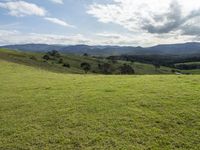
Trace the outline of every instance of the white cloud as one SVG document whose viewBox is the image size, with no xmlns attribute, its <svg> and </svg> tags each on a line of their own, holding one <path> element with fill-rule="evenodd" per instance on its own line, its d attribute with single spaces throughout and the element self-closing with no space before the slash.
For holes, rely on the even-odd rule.
<svg viewBox="0 0 200 150">
<path fill-rule="evenodd" d="M 73 28 L 76 26 L 71 25 L 64 21 L 57 18 L 45 17 L 44 19 L 51 22 L 62 26 L 69 27 L 73 27 Z"/>
<path fill-rule="evenodd" d="M 12 31 L 8 30 L 0 30 L 0 45 L 17 44 L 33 43 L 37 43 L 54 44 L 67 44 L 65 45 L 72 44 L 80 44 L 80 43 L 84 44 L 88 44 L 91 42 L 87 38 L 80 34 L 71 35 L 65 36 L 66 35 L 48 34 L 30 33 L 23 33 L 19 31 L 15 30 Z"/>
<path fill-rule="evenodd" d="M 103 43 L 109 45 L 127 45 L 138 46 L 142 46 L 146 47 L 159 44 L 173 44 L 177 43 L 190 42 L 195 40 L 195 36 L 189 35 L 181 35 L 178 33 L 170 33 L 163 35 L 156 35 L 145 33 L 141 33 L 137 35 L 129 33 L 130 34 L 126 34 L 112 33 L 105 32 L 101 33 L 97 33 L 96 43 Z"/>
<path fill-rule="evenodd" d="M 10 15 L 12 16 L 21 17 L 33 15 L 44 17 L 44 19 L 49 21 L 55 24 L 56 24 L 67 27 L 76 27 L 72 25 L 71 25 L 64 21 L 60 19 L 51 17 L 47 17 L 47 11 L 43 8 L 36 5 L 37 4 L 30 3 L 23 1 L 17 1 L 13 2 L 9 1 L 8 2 L 2 3 L 0 3 L 0 8 L 3 8 L 8 10 Z M 64 2 L 61 0 L 53 0 L 54 2 L 62 4 Z"/>
<path fill-rule="evenodd" d="M 0 7 L 8 10 L 10 15 L 20 17 L 33 15 L 40 16 L 45 16 L 47 12 L 44 8 L 37 6 L 36 4 L 30 3 L 23 1 L 14 1 L 16 2 L 12 2 L 0 3 Z"/>
<path fill-rule="evenodd" d="M 149 35 L 146 33 L 141 34 L 135 38 L 135 36 L 131 34 L 125 34 L 102 32 L 104 33 L 98 33 L 93 37 L 85 36 L 81 34 L 67 35 L 50 34 L 28 33 L 22 33 L 16 30 L 1 30 L 0 28 L 0 45 L 16 44 L 35 43 L 56 44 L 62 44 L 66 45 L 77 44 L 101 45 L 120 45 L 145 46 L 149 46 L 156 44 L 161 44 L 159 43 L 167 44 L 178 43 L 195 41 L 196 40 L 194 36 L 186 35 L 185 35 L 180 38 L 178 36 L 174 36 L 173 33 L 162 36 L 158 35 L 158 36 Z"/>
<path fill-rule="evenodd" d="M 144 42 L 147 46 L 150 42 L 152 45 L 159 42 L 162 43 L 171 43 L 175 41 L 179 42 L 180 41 L 184 42 L 191 38 L 191 36 L 195 36 L 196 31 L 196 36 L 200 36 L 198 32 L 200 28 L 196 28 L 199 21 L 200 13 L 200 1 L 198 0 L 182 1 L 184 0 L 162 0 L 162 2 L 159 0 L 114 0 L 110 3 L 106 4 L 101 4 L 95 3 L 89 6 L 87 13 L 98 19 L 99 22 L 105 23 L 111 23 L 119 25 L 127 30 L 131 31 L 133 39 L 140 41 L 141 45 L 144 41 L 142 40 L 148 38 Z M 186 25 L 190 22 L 191 19 L 196 26 Z M 187 29 L 187 34 L 184 31 L 184 29 Z M 192 28 L 189 31 L 188 28 Z"/>
<path fill-rule="evenodd" d="M 62 0 L 50 0 L 53 2 L 59 4 L 64 4 L 64 1 Z"/>
</svg>

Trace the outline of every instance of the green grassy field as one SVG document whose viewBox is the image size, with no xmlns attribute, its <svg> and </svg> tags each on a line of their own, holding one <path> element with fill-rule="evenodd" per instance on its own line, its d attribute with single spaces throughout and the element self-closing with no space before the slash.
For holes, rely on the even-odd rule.
<svg viewBox="0 0 200 150">
<path fill-rule="evenodd" d="M 200 150 L 200 76 L 196 75 L 181 76 L 169 75 L 148 75 L 122 76 L 114 75 L 110 76 L 98 75 L 81 75 L 54 73 L 37 68 L 0 60 L 0 144 L 0 149 L 4 150 L 21 149 L 104 149 L 179 149 L 193 149 Z"/>
</svg>

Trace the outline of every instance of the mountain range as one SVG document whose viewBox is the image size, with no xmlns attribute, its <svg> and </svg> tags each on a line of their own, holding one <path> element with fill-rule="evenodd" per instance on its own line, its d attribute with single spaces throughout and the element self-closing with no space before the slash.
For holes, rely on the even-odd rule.
<svg viewBox="0 0 200 150">
<path fill-rule="evenodd" d="M 3 48 L 7 48 L 11 49 L 24 51 L 41 52 L 45 52 L 53 50 L 56 50 L 63 53 L 77 54 L 80 55 L 86 53 L 90 55 L 100 56 L 121 55 L 200 55 L 200 43 L 195 42 L 192 42 L 188 43 L 174 44 L 158 45 L 150 47 L 143 47 L 123 46 L 99 46 L 79 45 L 58 45 L 38 44 L 30 44 L 12 45 L 0 46 Z"/>
</svg>

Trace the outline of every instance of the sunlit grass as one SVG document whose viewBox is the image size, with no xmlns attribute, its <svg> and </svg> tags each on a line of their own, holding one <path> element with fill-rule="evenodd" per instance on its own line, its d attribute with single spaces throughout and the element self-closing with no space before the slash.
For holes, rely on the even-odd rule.
<svg viewBox="0 0 200 150">
<path fill-rule="evenodd" d="M 0 149 L 78 149 L 200 149 L 199 141 L 200 137 L 200 76 L 196 75 L 181 76 L 169 75 L 114 76 L 92 75 L 78 75 L 55 73 L 50 72 L 26 66 L 0 60 Z"/>
</svg>

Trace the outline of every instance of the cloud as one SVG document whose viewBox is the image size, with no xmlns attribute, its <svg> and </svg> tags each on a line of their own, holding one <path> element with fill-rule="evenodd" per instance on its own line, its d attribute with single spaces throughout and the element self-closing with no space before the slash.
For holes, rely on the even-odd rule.
<svg viewBox="0 0 200 150">
<path fill-rule="evenodd" d="M 8 10 L 10 15 L 12 16 L 21 17 L 33 15 L 44 17 L 44 19 L 55 24 L 56 24 L 67 27 L 76 27 L 72 25 L 71 25 L 64 21 L 57 18 L 49 17 L 47 17 L 47 11 L 43 8 L 36 5 L 37 4 L 30 3 L 23 1 L 19 1 L 11 2 L 9 1 L 5 3 L 0 3 L 0 8 L 3 8 Z M 57 3 L 61 3 L 64 1 L 60 0 L 52 0 Z"/>
<path fill-rule="evenodd" d="M 90 42 L 87 38 L 80 34 L 71 35 L 69 36 L 53 34 L 48 34 L 30 33 L 23 33 L 19 31 L 15 30 L 11 31 L 7 30 L 0 30 L 0 45 L 15 44 L 33 43 L 37 43 L 54 44 L 77 44 L 81 43 L 83 44 L 90 43 Z"/>
<path fill-rule="evenodd" d="M 124 34 L 114 33 L 105 32 L 101 33 L 98 33 L 96 34 L 98 42 L 101 42 L 105 44 L 112 45 L 137 45 L 139 44 L 137 40 L 138 39 L 135 39 L 133 35 L 129 34 Z"/>
<path fill-rule="evenodd" d="M 64 1 L 62 0 L 49 0 L 51 1 L 58 4 L 64 4 Z"/>
<path fill-rule="evenodd" d="M 182 14 L 182 10 L 181 6 L 177 1 L 173 1 L 170 5 L 169 10 L 167 13 L 158 15 L 151 15 L 153 16 L 151 21 L 149 20 L 145 22 L 144 20 L 142 28 L 146 30 L 150 33 L 168 33 L 172 31 L 181 30 L 183 31 L 181 32 L 188 32 L 183 30 L 192 30 L 194 36 L 194 29 L 191 29 L 191 27 L 194 28 L 192 24 L 185 26 L 188 22 L 193 19 L 195 23 L 196 21 L 197 23 L 197 19 L 196 17 L 200 16 L 200 9 L 194 10 L 189 13 L 185 16 Z M 197 31 L 196 34 L 199 34 Z"/>
<path fill-rule="evenodd" d="M 192 19 L 197 21 L 197 19 L 200 15 L 200 5 L 199 0 L 184 1 L 180 0 L 162 0 L 162 2 L 159 0 L 113 0 L 113 2 L 108 4 L 99 4 L 95 3 L 89 6 L 87 13 L 98 19 L 99 22 L 106 23 L 111 23 L 119 25 L 128 30 L 136 34 L 135 36 L 139 35 L 139 33 L 149 33 L 149 35 L 154 34 L 166 34 L 177 31 L 187 29 L 182 26 Z M 194 36 L 194 29 L 193 34 Z M 181 32 L 184 33 L 184 31 Z M 195 33 L 198 34 L 200 33 Z"/>
<path fill-rule="evenodd" d="M 181 34 L 184 35 L 189 35 L 198 36 L 200 39 L 200 24 L 198 24 L 199 22 L 198 23 L 190 24 L 186 24 L 181 27 Z"/>
<path fill-rule="evenodd" d="M 172 31 L 178 27 L 184 22 L 182 18 L 182 12 L 181 7 L 177 1 L 175 1 L 171 3 L 169 7 L 169 11 L 163 14 L 152 14 L 152 18 L 146 19 L 146 20 L 144 19 L 142 23 L 142 28 L 150 33 L 167 33 Z"/>
<path fill-rule="evenodd" d="M 0 45 L 16 44 L 35 43 L 56 44 L 62 44 L 66 45 L 77 44 L 101 45 L 119 45 L 148 46 L 152 46 L 152 42 L 154 44 L 159 44 L 161 43 L 166 44 L 179 43 L 186 42 L 190 42 L 194 40 L 199 40 L 199 38 L 194 38 L 194 36 L 188 35 L 182 35 L 180 39 L 178 36 L 174 36 L 175 33 L 170 33 L 172 34 L 154 36 L 152 35 L 148 35 L 147 33 L 143 33 L 139 35 L 135 39 L 135 35 L 129 34 L 111 33 L 105 32 L 101 33 L 97 33 L 94 37 L 85 36 L 81 34 L 67 35 L 50 34 L 28 33 L 23 33 L 19 31 L 15 30 L 1 30 L 0 28 Z"/>
<path fill-rule="evenodd" d="M 64 21 L 57 18 L 45 17 L 44 19 L 51 22 L 62 26 L 69 27 L 73 27 L 73 28 L 76 26 L 71 25 Z"/>
<path fill-rule="evenodd" d="M 45 16 L 47 12 L 44 8 L 37 6 L 36 4 L 30 3 L 23 1 L 14 1 L 16 2 L 12 2 L 0 3 L 0 7 L 8 10 L 10 15 L 13 16 L 21 17 L 26 16 L 34 15 L 39 16 Z"/>
</svg>

